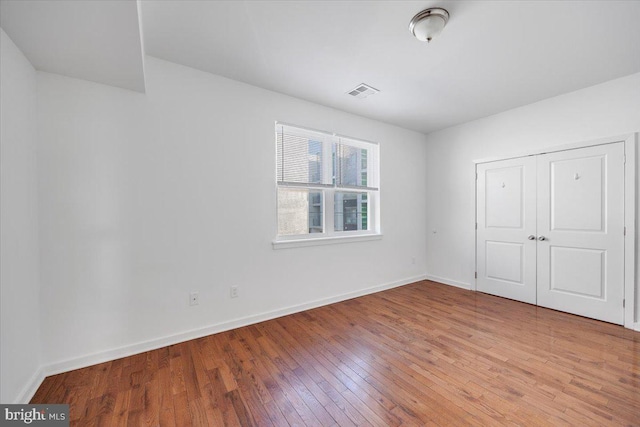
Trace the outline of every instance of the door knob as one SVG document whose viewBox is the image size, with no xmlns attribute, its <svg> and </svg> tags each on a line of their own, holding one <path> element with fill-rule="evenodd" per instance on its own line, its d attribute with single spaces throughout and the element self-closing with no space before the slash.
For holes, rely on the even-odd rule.
<svg viewBox="0 0 640 427">
<path fill-rule="evenodd" d="M 540 241 L 545 241 L 546 239 L 546 237 L 544 236 L 539 236 L 538 239 Z"/>
<path fill-rule="evenodd" d="M 533 235 L 529 235 L 528 238 L 528 240 L 534 240 L 537 238 Z"/>
</svg>

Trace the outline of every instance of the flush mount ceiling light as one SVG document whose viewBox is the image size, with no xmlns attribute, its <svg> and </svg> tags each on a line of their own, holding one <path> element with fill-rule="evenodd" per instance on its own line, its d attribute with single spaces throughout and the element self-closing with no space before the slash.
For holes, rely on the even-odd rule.
<svg viewBox="0 0 640 427">
<path fill-rule="evenodd" d="M 411 32 L 418 40 L 430 42 L 435 37 L 442 31 L 448 21 L 449 17 L 448 11 L 442 8 L 430 8 L 422 11 L 415 15 L 410 22 L 409 29 Z"/>
</svg>

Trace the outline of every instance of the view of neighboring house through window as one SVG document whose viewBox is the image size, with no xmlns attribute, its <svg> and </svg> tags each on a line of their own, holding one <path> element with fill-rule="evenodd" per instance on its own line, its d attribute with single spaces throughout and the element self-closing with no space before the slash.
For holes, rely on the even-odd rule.
<svg viewBox="0 0 640 427">
<path fill-rule="evenodd" d="M 276 124 L 276 148 L 278 238 L 326 237 L 353 234 L 371 234 L 377 232 L 377 226 L 372 215 L 373 207 L 378 200 L 377 175 L 378 166 L 377 159 L 378 148 L 377 144 L 281 124 Z"/>
</svg>

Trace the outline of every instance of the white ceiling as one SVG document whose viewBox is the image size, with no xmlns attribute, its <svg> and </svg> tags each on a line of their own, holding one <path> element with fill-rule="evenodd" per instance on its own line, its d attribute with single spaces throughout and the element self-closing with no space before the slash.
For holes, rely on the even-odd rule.
<svg viewBox="0 0 640 427">
<path fill-rule="evenodd" d="M 425 133 L 631 74 L 640 72 L 640 1 L 278 1 L 200 1 L 142 0 L 141 9 L 145 53 L 244 82 Z M 132 38 L 138 19 L 134 1 L 83 1 L 15 2 L 2 0 L 2 27 L 38 69 L 99 81 L 118 80 L 117 73 L 134 69 L 142 77 L 141 55 L 130 52 L 141 47 Z M 435 6 L 447 8 L 452 16 L 442 34 L 430 44 L 418 42 L 408 32 L 408 22 L 419 10 Z M 93 43 L 93 53 L 114 63 L 97 62 L 93 68 L 86 65 L 86 39 L 92 39 L 97 28 L 112 40 Z M 379 94 L 361 100 L 344 93 L 363 82 L 381 90 Z M 122 13 L 103 13 L 104 8 Z M 79 49 L 84 55 L 72 55 Z M 66 56 L 58 54 L 65 47 Z M 80 69 L 86 76 L 77 76 Z"/>
<path fill-rule="evenodd" d="M 137 2 L 128 0 L 104 1 L 50 0 L 0 0 L 0 26 L 21 50 L 36 69 L 138 91 L 144 92 L 143 54 Z"/>
</svg>

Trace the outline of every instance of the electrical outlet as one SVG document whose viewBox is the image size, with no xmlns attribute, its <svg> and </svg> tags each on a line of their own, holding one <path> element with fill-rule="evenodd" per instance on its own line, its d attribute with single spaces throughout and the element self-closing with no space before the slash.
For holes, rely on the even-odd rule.
<svg viewBox="0 0 640 427">
<path fill-rule="evenodd" d="M 197 292 L 191 292 L 189 296 L 189 304 L 192 306 L 198 305 L 199 303 L 199 293 Z"/>
<path fill-rule="evenodd" d="M 238 287 L 236 286 L 231 286 L 230 289 L 230 297 L 232 298 L 236 298 L 239 296 L 238 291 Z"/>
</svg>

